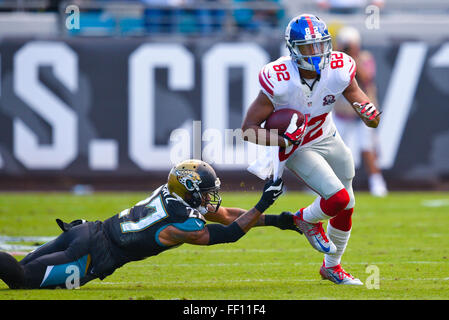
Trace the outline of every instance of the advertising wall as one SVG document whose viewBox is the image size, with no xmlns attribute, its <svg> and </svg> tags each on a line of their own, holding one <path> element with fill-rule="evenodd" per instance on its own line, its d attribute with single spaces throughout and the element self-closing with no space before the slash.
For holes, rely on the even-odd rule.
<svg viewBox="0 0 449 320">
<path fill-rule="evenodd" d="M 238 132 L 247 108 L 258 93 L 258 73 L 263 65 L 284 53 L 284 44 L 278 39 L 267 39 L 260 41 L 154 41 L 147 39 L 74 39 L 3 39 L 0 43 L 1 75 L 0 92 L 0 180 L 37 176 L 47 178 L 62 176 L 95 177 L 138 177 L 144 174 L 166 172 L 176 161 L 191 157 L 203 157 L 221 171 L 244 172 L 248 164 L 256 156 L 259 148 L 239 141 Z M 376 58 L 379 106 L 383 111 L 383 121 L 378 129 L 380 164 L 389 180 L 422 180 L 443 179 L 449 175 L 449 43 L 436 45 L 413 41 L 399 40 L 387 45 L 368 47 Z"/>
</svg>

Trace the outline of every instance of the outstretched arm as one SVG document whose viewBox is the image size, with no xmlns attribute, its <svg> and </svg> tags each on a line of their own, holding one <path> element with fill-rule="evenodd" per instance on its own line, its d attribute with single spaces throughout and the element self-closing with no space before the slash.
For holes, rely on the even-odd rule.
<svg viewBox="0 0 449 320">
<path fill-rule="evenodd" d="M 227 226 L 220 224 L 211 224 L 198 231 L 183 231 L 172 226 L 168 227 L 161 232 L 158 239 L 165 245 L 171 246 L 177 244 L 186 243 L 198 245 L 209 245 L 221 243 L 235 242 L 236 241 L 246 234 L 249 229 L 254 226 L 260 216 L 261 212 L 254 207 L 243 214 L 231 224 Z"/>
<path fill-rule="evenodd" d="M 221 243 L 234 242 L 239 239 L 256 224 L 262 213 L 279 197 L 282 192 L 283 186 L 283 181 L 279 179 L 274 182 L 270 181 L 266 184 L 261 198 L 255 207 L 242 214 L 233 222 L 227 226 L 219 224 L 214 224 L 208 225 L 204 228 L 198 231 L 183 231 L 177 228 L 170 226 L 159 233 L 159 240 L 165 245 L 170 246 L 183 243 L 187 243 L 199 245 L 211 245 Z"/>
<path fill-rule="evenodd" d="M 217 212 L 213 213 L 209 212 L 204 215 L 207 221 L 216 222 L 225 225 L 229 225 L 242 215 L 247 212 L 246 210 L 239 208 L 220 207 Z M 259 217 L 255 225 L 256 226 L 264 226 L 265 215 L 261 214 Z"/>
<path fill-rule="evenodd" d="M 273 226 L 278 228 L 282 230 L 293 230 L 298 232 L 302 234 L 296 225 L 293 220 L 293 214 L 290 212 L 282 212 L 280 215 L 262 214 L 258 219 L 254 227 L 269 226 Z M 209 221 L 216 222 L 224 225 L 228 225 L 235 221 L 239 217 L 247 211 L 240 208 L 234 208 L 220 207 L 216 213 L 208 213 L 203 216 Z"/>
</svg>

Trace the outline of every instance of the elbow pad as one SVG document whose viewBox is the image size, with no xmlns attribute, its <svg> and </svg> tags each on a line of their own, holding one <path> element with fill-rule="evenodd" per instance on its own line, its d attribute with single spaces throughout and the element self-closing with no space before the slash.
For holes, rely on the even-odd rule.
<svg viewBox="0 0 449 320">
<path fill-rule="evenodd" d="M 212 245 L 216 244 L 225 243 L 235 242 L 245 235 L 245 233 L 236 222 L 234 222 L 228 226 L 226 226 L 219 224 L 212 224 L 207 226 L 209 233 L 209 241 L 208 245 Z"/>
</svg>

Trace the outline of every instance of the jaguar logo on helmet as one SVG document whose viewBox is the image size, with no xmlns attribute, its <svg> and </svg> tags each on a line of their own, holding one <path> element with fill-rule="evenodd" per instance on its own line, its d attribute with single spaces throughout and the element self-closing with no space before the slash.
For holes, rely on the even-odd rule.
<svg viewBox="0 0 449 320">
<path fill-rule="evenodd" d="M 176 172 L 175 173 L 179 182 L 189 191 L 199 190 L 199 185 L 202 181 L 199 174 L 193 170 L 179 169 L 174 171 Z"/>
</svg>

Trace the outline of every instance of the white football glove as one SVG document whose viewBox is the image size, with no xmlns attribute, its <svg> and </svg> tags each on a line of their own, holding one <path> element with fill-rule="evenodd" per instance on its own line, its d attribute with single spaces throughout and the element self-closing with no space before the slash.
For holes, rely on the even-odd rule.
<svg viewBox="0 0 449 320">
<path fill-rule="evenodd" d="M 295 112 L 295 114 L 293 114 L 289 125 L 283 136 L 286 146 L 290 145 L 292 144 L 297 145 L 301 144 L 305 132 L 307 128 L 308 118 L 309 117 L 305 116 L 305 119 L 302 125 L 298 127 L 297 124 L 298 116 Z"/>
<path fill-rule="evenodd" d="M 369 102 L 357 103 L 359 102 L 355 102 L 352 104 L 353 108 L 365 124 L 370 127 L 376 128 L 378 125 L 380 120 L 379 115 L 380 117 L 381 112 L 379 112 L 373 104 Z"/>
</svg>

